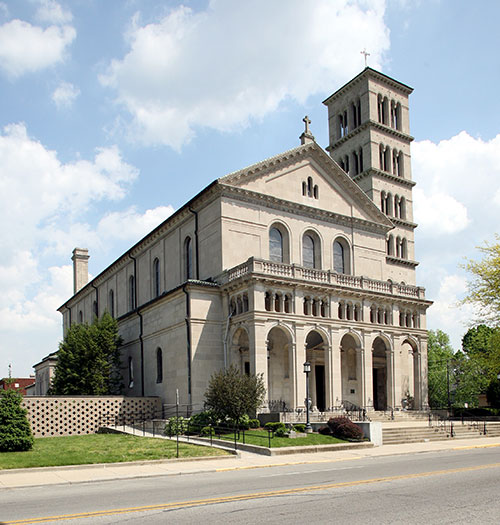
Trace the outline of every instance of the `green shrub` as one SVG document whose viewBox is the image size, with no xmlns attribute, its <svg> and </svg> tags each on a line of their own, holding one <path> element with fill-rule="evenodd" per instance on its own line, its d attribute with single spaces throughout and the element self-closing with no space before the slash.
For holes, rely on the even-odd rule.
<svg viewBox="0 0 500 525">
<path fill-rule="evenodd" d="M 306 425 L 304 424 L 294 424 L 293 426 L 293 430 L 300 433 L 304 433 L 306 429 Z"/>
<path fill-rule="evenodd" d="M 286 432 L 286 427 L 284 423 L 280 422 L 269 422 L 264 425 L 265 429 L 274 433 L 279 429 L 281 429 Z"/>
<path fill-rule="evenodd" d="M 179 434 L 183 434 L 187 431 L 188 425 L 189 420 L 181 416 L 177 417 L 173 417 L 168 420 L 165 426 L 165 434 L 170 436 Z"/>
<path fill-rule="evenodd" d="M 190 430 L 199 432 L 205 427 L 216 424 L 216 417 L 214 413 L 210 410 L 206 410 L 197 414 L 192 415 L 189 421 L 189 426 Z"/>
<path fill-rule="evenodd" d="M 286 427 L 284 428 L 278 427 L 274 432 L 274 436 L 277 437 L 286 437 L 289 435 L 289 431 Z"/>
<path fill-rule="evenodd" d="M 330 429 L 331 435 L 340 439 L 353 440 L 363 440 L 364 435 L 360 428 L 356 425 L 347 417 L 343 416 L 340 417 L 330 418 L 327 424 Z"/>
<path fill-rule="evenodd" d="M 240 430 L 248 430 L 250 427 L 250 417 L 246 414 L 244 414 L 244 415 L 240 417 L 238 422 L 235 421 L 231 419 L 228 420 L 227 425 L 228 426 L 232 428 L 236 428 Z"/>
<path fill-rule="evenodd" d="M 2 392 L 0 399 L 0 452 L 26 451 L 31 449 L 34 441 L 29 422 L 27 419 L 27 410 L 21 406 L 22 401 L 22 397 L 20 393 L 13 389 L 9 389 Z"/>
<path fill-rule="evenodd" d="M 261 428 L 260 427 L 260 421 L 257 419 L 250 419 L 249 425 L 251 429 Z"/>
<path fill-rule="evenodd" d="M 215 434 L 214 428 L 211 426 L 206 426 L 200 430 L 200 436 L 204 437 L 208 437 L 216 435 Z"/>
</svg>

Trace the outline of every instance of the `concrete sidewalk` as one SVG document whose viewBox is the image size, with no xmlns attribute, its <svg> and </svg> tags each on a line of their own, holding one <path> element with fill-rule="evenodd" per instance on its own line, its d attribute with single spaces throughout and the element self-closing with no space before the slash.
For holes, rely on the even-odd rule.
<svg viewBox="0 0 500 525">
<path fill-rule="evenodd" d="M 239 452 L 237 456 L 228 456 L 194 459 L 177 459 L 123 463 L 23 469 L 16 469 L 0 471 L 0 488 L 18 488 L 23 487 L 78 483 L 157 476 L 226 471 L 236 469 L 263 468 L 284 465 L 323 463 L 353 460 L 370 457 L 431 452 L 446 450 L 459 450 L 490 447 L 499 447 L 500 456 L 500 437 L 489 437 L 471 439 L 439 441 L 394 445 L 386 445 L 378 447 L 311 453 L 307 454 L 301 453 L 272 457 L 243 452 Z"/>
</svg>

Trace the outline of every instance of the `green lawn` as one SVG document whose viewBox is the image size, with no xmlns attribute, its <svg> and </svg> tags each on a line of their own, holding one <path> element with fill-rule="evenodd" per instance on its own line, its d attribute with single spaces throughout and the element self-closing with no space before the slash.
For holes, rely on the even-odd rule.
<svg viewBox="0 0 500 525">
<path fill-rule="evenodd" d="M 0 452 L 0 469 L 72 465 L 102 463 L 110 463 L 131 461 L 176 458 L 176 442 L 163 439 L 147 438 L 136 436 L 117 434 L 92 434 L 90 435 L 43 438 L 36 438 L 32 451 L 20 452 Z M 179 443 L 179 457 L 198 457 L 203 456 L 226 455 L 225 451 L 213 448 Z"/>
<path fill-rule="evenodd" d="M 316 433 L 310 433 L 307 437 L 291 438 L 286 437 L 282 438 L 278 437 L 273 437 L 271 440 L 271 448 L 316 445 L 322 445 L 340 443 L 345 443 L 345 441 L 337 438 Z M 249 444 L 269 447 L 268 432 L 265 430 L 251 430 L 247 431 L 246 430 L 243 438 L 243 432 L 240 433 L 238 441 Z M 227 434 L 222 439 L 234 441 L 234 434 Z"/>
</svg>

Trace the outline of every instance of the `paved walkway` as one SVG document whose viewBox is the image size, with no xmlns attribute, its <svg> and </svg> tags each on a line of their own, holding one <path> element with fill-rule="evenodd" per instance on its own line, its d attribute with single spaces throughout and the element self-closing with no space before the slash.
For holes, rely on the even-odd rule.
<svg viewBox="0 0 500 525">
<path fill-rule="evenodd" d="M 194 459 L 184 460 L 180 459 L 108 464 L 4 470 L 0 472 L 0 488 L 14 488 L 45 485 L 67 484 L 166 475 L 174 475 L 222 471 L 234 469 L 262 468 L 283 465 L 325 462 L 334 462 L 389 455 L 423 453 L 444 450 L 456 450 L 472 448 L 493 447 L 500 447 L 500 437 L 440 441 L 395 445 L 386 445 L 378 447 L 328 452 L 300 453 L 283 456 L 263 456 L 242 451 L 236 456 Z"/>
</svg>

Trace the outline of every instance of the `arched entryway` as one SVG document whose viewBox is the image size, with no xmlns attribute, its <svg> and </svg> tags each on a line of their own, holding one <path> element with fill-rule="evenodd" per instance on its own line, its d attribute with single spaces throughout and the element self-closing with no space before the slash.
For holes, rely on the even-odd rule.
<svg viewBox="0 0 500 525">
<path fill-rule="evenodd" d="M 268 365 L 268 399 L 271 406 L 281 406 L 281 410 L 292 407 L 293 403 L 292 372 L 292 362 L 291 358 L 292 344 L 292 340 L 290 335 L 286 330 L 279 327 L 275 327 L 270 330 L 267 339 Z"/>
<path fill-rule="evenodd" d="M 358 339 L 354 336 L 350 334 L 345 334 L 341 341 L 341 367 L 342 389 L 342 402 L 346 401 L 361 407 L 361 372 L 359 352 L 360 344 Z"/>
<path fill-rule="evenodd" d="M 386 410 L 389 405 L 389 365 L 387 357 L 388 349 L 385 341 L 378 336 L 373 343 L 372 352 L 373 374 L 373 402 L 375 410 Z"/>
<path fill-rule="evenodd" d="M 327 344 L 323 336 L 320 332 L 313 330 L 306 336 L 306 360 L 311 364 L 310 385 L 310 394 L 312 406 L 323 412 L 326 410 L 326 378 L 325 355 L 325 351 Z"/>
<path fill-rule="evenodd" d="M 419 358 L 417 346 L 415 342 L 407 338 L 402 344 L 401 355 L 402 384 L 401 395 L 402 396 L 401 403 L 404 408 L 415 409 L 419 409 L 420 405 L 420 383 L 419 362 Z"/>
<path fill-rule="evenodd" d="M 232 338 L 232 342 L 229 354 L 228 365 L 234 364 L 240 371 L 245 373 L 250 374 L 249 339 L 247 330 L 241 326 L 235 332 Z"/>
</svg>

